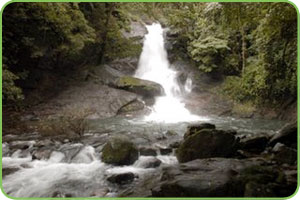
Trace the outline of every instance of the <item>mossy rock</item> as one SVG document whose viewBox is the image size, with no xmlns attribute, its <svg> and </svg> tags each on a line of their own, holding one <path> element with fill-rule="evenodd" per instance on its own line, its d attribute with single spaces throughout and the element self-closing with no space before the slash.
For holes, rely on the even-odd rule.
<svg viewBox="0 0 300 200">
<path fill-rule="evenodd" d="M 102 161 L 109 164 L 120 165 L 130 165 L 134 163 L 138 158 L 138 150 L 134 143 L 131 142 L 128 137 L 122 136 L 117 136 L 109 139 L 109 140 L 104 146 L 102 150 L 102 158 L 101 156 Z"/>
<path fill-rule="evenodd" d="M 239 179 L 239 183 L 245 187 L 244 190 L 244 196 L 247 197 L 266 197 L 285 196 L 286 190 L 286 178 L 283 172 L 279 171 L 279 170 L 274 168 L 274 166 L 259 166 L 255 165 L 257 166 L 252 166 L 244 169 L 241 173 L 241 174 L 237 176 L 237 179 Z"/>
<path fill-rule="evenodd" d="M 213 124 L 207 123 L 202 123 L 200 124 L 194 124 L 190 125 L 187 127 L 187 131 L 184 135 L 184 139 L 185 139 L 190 136 L 198 132 L 203 129 L 214 129 L 217 127 Z"/>
<path fill-rule="evenodd" d="M 164 94 L 164 90 L 162 86 L 160 84 L 150 81 L 132 77 L 128 76 L 123 76 L 118 79 L 116 83 L 116 87 L 122 89 L 132 92 L 136 93 L 145 97 L 150 97 L 163 95 Z"/>
<path fill-rule="evenodd" d="M 141 110 L 143 110 L 145 106 L 143 102 L 139 100 L 135 100 L 125 105 L 118 110 L 118 114 L 121 114 L 133 112 Z"/>
<path fill-rule="evenodd" d="M 238 142 L 233 135 L 225 131 L 212 129 L 200 129 L 202 130 L 196 131 L 185 139 L 176 151 L 176 157 L 180 163 L 186 162 L 197 159 L 209 158 L 218 157 L 229 157 L 233 155 L 236 151 Z"/>
</svg>

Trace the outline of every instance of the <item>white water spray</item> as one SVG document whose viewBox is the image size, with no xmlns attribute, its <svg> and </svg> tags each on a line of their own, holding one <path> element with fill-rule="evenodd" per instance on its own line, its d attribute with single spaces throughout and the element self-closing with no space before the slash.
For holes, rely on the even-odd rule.
<svg viewBox="0 0 300 200">
<path fill-rule="evenodd" d="M 198 116 L 192 115 L 185 107 L 184 103 L 181 102 L 181 94 L 182 92 L 177 82 L 176 77 L 177 72 L 171 69 L 167 57 L 167 53 L 164 47 L 163 29 L 160 24 L 155 23 L 146 27 L 149 33 L 145 37 L 144 45 L 143 46 L 143 50 L 140 57 L 138 69 L 137 70 L 135 76 L 139 78 L 156 82 L 162 85 L 164 89 L 166 94 L 165 96 L 157 97 L 151 114 L 144 119 L 150 121 L 159 121 L 163 122 L 174 123 L 182 121 L 189 121 L 206 120 Z M 188 85 L 185 89 L 189 90 L 192 83 L 190 79 Z"/>
</svg>

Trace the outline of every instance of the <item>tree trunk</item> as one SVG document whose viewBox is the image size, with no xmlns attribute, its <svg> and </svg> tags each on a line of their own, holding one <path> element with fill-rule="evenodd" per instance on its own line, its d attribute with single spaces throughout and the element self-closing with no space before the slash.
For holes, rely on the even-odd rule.
<svg viewBox="0 0 300 200">
<path fill-rule="evenodd" d="M 110 21 L 112 13 L 114 9 L 115 5 L 114 3 L 105 3 L 106 13 L 106 18 L 105 27 L 106 29 L 102 37 L 103 42 L 100 53 L 99 59 L 99 63 L 102 64 L 105 62 L 105 53 L 107 46 L 106 48 L 107 44 L 107 37 L 109 30 Z"/>
<path fill-rule="evenodd" d="M 246 64 L 246 44 L 245 37 L 245 33 L 243 29 L 243 27 L 241 31 L 242 39 L 242 75 L 244 75 Z"/>
</svg>

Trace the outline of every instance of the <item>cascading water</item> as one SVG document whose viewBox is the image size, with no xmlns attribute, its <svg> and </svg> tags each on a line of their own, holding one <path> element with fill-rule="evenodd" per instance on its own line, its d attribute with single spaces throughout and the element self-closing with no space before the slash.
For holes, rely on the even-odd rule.
<svg viewBox="0 0 300 200">
<path fill-rule="evenodd" d="M 190 92 L 191 84 L 192 84 L 191 79 L 187 80 L 188 81 L 184 89 L 187 91 L 181 91 L 181 90 L 176 79 L 177 72 L 171 69 L 167 57 L 167 53 L 164 47 L 163 29 L 160 24 L 156 23 L 146 26 L 148 33 L 145 37 L 143 48 L 140 58 L 138 68 L 135 74 L 135 76 L 139 78 L 156 82 L 162 85 L 165 91 L 166 96 L 157 97 L 151 114 L 144 119 L 150 121 L 159 121 L 163 122 L 172 123 L 183 121 L 194 121 L 207 120 L 198 116 L 193 115 L 185 108 L 185 104 L 181 102 L 181 97 L 183 92 Z"/>
</svg>

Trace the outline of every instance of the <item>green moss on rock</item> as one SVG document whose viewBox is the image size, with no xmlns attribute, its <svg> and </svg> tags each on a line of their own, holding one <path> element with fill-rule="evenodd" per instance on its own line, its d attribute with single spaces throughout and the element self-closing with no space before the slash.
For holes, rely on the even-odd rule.
<svg viewBox="0 0 300 200">
<path fill-rule="evenodd" d="M 225 131 L 212 129 L 203 129 L 199 130 L 195 130 L 193 134 L 186 138 L 176 151 L 176 157 L 180 163 L 186 162 L 197 159 L 217 157 L 230 157 L 235 152 L 238 142 L 233 135 Z"/>
<path fill-rule="evenodd" d="M 116 87 L 130 91 L 146 97 L 150 97 L 157 96 L 165 94 L 164 93 L 163 87 L 159 84 L 151 81 L 141 79 L 128 76 L 124 76 L 119 78 L 116 84 Z"/>
<path fill-rule="evenodd" d="M 120 165 L 129 165 L 134 163 L 138 158 L 138 152 L 137 148 L 134 143 L 131 142 L 127 137 L 123 136 L 117 136 L 109 139 L 109 140 L 105 145 L 102 150 L 102 158 L 101 156 L 102 161 L 109 164 Z"/>
</svg>

